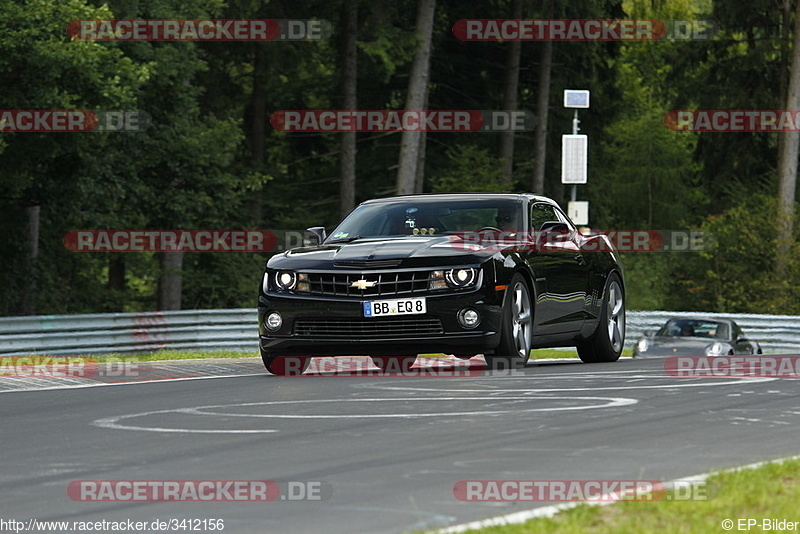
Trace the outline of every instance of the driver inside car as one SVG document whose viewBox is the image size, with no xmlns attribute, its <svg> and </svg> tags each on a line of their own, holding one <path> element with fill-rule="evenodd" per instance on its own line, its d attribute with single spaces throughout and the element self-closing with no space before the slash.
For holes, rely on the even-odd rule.
<svg viewBox="0 0 800 534">
<path fill-rule="evenodd" d="M 495 218 L 496 226 L 499 229 L 504 232 L 509 232 L 511 237 L 515 236 L 517 231 L 519 228 L 519 222 L 517 219 L 517 210 L 512 210 L 500 208 Z"/>
</svg>

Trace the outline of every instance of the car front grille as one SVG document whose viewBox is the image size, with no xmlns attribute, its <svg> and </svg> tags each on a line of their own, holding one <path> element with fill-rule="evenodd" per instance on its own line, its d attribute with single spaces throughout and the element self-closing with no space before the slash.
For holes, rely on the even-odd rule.
<svg viewBox="0 0 800 534">
<path fill-rule="evenodd" d="M 375 338 L 401 336 L 412 336 L 442 334 L 443 330 L 441 322 L 438 318 L 420 316 L 418 317 L 401 317 L 368 319 L 354 318 L 305 318 L 297 319 L 294 324 L 294 331 L 295 335 L 306 337 L 348 338 Z"/>
<path fill-rule="evenodd" d="M 405 271 L 403 272 L 373 273 L 309 273 L 309 294 L 320 296 L 352 297 L 356 298 L 373 297 L 404 296 L 427 293 L 430 271 Z M 364 288 L 354 287 L 352 284 L 363 281 Z"/>
</svg>

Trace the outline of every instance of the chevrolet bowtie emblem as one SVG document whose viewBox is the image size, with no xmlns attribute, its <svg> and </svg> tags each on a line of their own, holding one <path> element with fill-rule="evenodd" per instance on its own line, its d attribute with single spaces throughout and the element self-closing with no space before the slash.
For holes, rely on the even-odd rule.
<svg viewBox="0 0 800 534">
<path fill-rule="evenodd" d="M 378 283 L 374 281 L 368 281 L 364 279 L 361 279 L 351 283 L 351 287 L 357 288 L 361 290 L 364 290 L 368 288 L 374 287 Z"/>
</svg>

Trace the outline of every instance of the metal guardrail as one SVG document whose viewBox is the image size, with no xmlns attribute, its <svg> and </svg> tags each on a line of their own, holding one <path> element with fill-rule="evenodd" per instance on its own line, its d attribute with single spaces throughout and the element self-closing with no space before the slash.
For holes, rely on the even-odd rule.
<svg viewBox="0 0 800 534">
<path fill-rule="evenodd" d="M 800 354 L 800 316 L 755 314 L 735 314 L 692 312 L 679 312 L 657 311 L 635 312 L 629 311 L 627 315 L 627 324 L 626 346 L 632 346 L 641 338 L 645 331 L 658 329 L 671 317 L 700 317 L 732 319 L 741 327 L 748 339 L 759 342 L 765 353 L 787 353 Z"/>
<path fill-rule="evenodd" d="M 162 312 L 30 316 L 0 318 L 0 355 L 13 356 L 32 354 L 69 355 L 143 352 L 164 349 L 187 350 L 231 350 L 258 351 L 257 317 L 255 309 L 231 309 L 227 310 L 193 310 Z"/>
<path fill-rule="evenodd" d="M 256 309 L 194 310 L 162 312 L 30 316 L 0 318 L 0 356 L 17 356 L 33 354 L 72 355 L 144 352 L 162 349 L 187 350 L 231 350 L 258 353 Z M 750 339 L 758 341 L 767 353 L 800 353 L 800 316 L 651 311 L 629 311 L 627 315 L 626 347 L 632 347 L 645 331 L 658 329 L 669 317 L 703 316 L 735 319 Z"/>
</svg>

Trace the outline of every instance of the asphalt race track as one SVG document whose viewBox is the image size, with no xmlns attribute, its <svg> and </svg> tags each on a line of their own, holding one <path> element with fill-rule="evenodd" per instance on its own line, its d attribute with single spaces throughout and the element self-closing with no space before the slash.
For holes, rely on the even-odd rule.
<svg viewBox="0 0 800 534">
<path fill-rule="evenodd" d="M 679 378 L 666 375 L 662 360 L 622 360 L 614 364 L 532 363 L 517 373 L 486 374 L 475 359 L 452 373 L 358 376 L 351 372 L 284 378 L 267 375 L 258 359 L 248 359 L 142 365 L 134 382 L 116 386 L 82 379 L 0 379 L 1 518 L 22 520 L 117 521 L 123 520 L 224 519 L 224 533 L 274 532 L 312 533 L 399 532 L 434 529 L 548 505 L 544 503 L 464 503 L 454 498 L 453 485 L 460 480 L 669 480 L 722 468 L 799 453 L 800 403 L 796 379 Z M 85 502 L 72 500 L 66 492 L 70 482 L 82 480 L 259 480 L 316 482 L 326 495 L 320 500 L 253 502 Z"/>
</svg>

